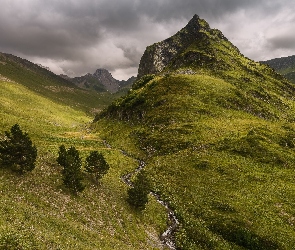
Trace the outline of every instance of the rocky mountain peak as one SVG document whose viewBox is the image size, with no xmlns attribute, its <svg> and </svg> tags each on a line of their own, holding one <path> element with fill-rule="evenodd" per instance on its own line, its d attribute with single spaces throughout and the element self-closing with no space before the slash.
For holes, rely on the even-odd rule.
<svg viewBox="0 0 295 250">
<path fill-rule="evenodd" d="M 84 76 L 71 78 L 70 81 L 74 83 L 81 88 L 89 89 L 93 89 L 99 92 L 108 91 L 111 93 L 114 93 L 120 90 L 125 87 L 130 88 L 132 84 L 135 80 L 137 78 L 133 77 L 132 77 L 126 81 L 120 81 L 114 78 L 111 73 L 107 70 L 102 68 L 98 68 L 93 74 L 89 73 L 85 74 Z"/>
<path fill-rule="evenodd" d="M 113 77 L 109 71 L 105 69 L 97 69 L 95 73 L 92 75 L 95 77 L 104 85 L 106 89 L 112 93 L 117 92 L 119 88 L 119 85 L 117 80 L 113 78 Z"/>
<path fill-rule="evenodd" d="M 99 77 L 103 77 L 101 76 L 106 77 L 112 78 L 112 77 L 111 73 L 107 70 L 102 68 L 98 68 L 100 69 L 97 69 L 93 75 L 94 76 Z"/>
<path fill-rule="evenodd" d="M 210 29 L 209 24 L 204 20 L 200 18 L 199 17 L 198 15 L 194 15 L 193 17 L 188 23 L 182 30 L 182 32 L 186 31 L 187 34 L 191 36 L 192 35 L 197 35 L 200 31 L 202 29 Z"/>
<path fill-rule="evenodd" d="M 194 15 L 193 17 L 184 28 L 171 37 L 163 41 L 159 42 L 147 47 L 141 59 L 138 71 L 138 79 L 144 75 L 149 74 L 157 74 L 163 72 L 165 68 L 175 61 L 177 56 L 184 52 L 193 44 L 195 44 L 195 47 L 199 46 L 199 51 L 204 50 L 208 50 L 207 45 L 210 44 L 210 40 L 224 40 L 228 41 L 219 30 L 211 29 L 208 23 L 197 15 Z M 198 57 L 201 58 L 200 54 Z M 181 63 L 178 59 L 179 63 Z"/>
</svg>

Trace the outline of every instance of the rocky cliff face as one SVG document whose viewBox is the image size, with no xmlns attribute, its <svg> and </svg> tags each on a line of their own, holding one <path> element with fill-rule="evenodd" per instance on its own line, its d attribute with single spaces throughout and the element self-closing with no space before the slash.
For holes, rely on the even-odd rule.
<svg viewBox="0 0 295 250">
<path fill-rule="evenodd" d="M 112 93 L 117 92 L 119 89 L 119 85 L 118 80 L 114 79 L 111 74 L 110 72 L 105 69 L 97 69 L 95 73 L 93 75 L 99 82 L 103 84 L 106 89 Z"/>
<path fill-rule="evenodd" d="M 147 74 L 155 74 L 163 72 L 172 63 L 175 70 L 175 67 L 182 68 L 184 62 L 178 58 L 180 55 L 184 55 L 189 47 L 193 44 L 196 46 L 193 54 L 187 54 L 185 60 L 190 62 L 198 60 L 203 63 L 212 60 L 214 51 L 209 51 L 210 47 L 209 45 L 212 38 L 216 40 L 224 40 L 229 43 L 233 50 L 237 51 L 239 50 L 227 40 L 219 30 L 211 29 L 206 21 L 199 18 L 196 14 L 187 25 L 173 36 L 163 41 L 159 42 L 147 47 L 141 59 L 138 71 L 138 78 L 139 78 Z"/>
<path fill-rule="evenodd" d="M 60 75 L 64 78 L 69 80 L 74 83 L 81 88 L 92 89 L 93 89 L 100 92 L 107 91 L 111 92 L 112 93 L 118 92 L 120 89 L 125 88 L 130 88 L 132 84 L 136 79 L 135 77 L 132 77 L 126 81 L 120 81 L 114 78 L 113 77 L 109 71 L 105 69 L 97 69 L 95 73 L 91 74 L 89 73 L 85 75 L 80 77 L 70 78 L 68 76 L 62 75 Z"/>
</svg>

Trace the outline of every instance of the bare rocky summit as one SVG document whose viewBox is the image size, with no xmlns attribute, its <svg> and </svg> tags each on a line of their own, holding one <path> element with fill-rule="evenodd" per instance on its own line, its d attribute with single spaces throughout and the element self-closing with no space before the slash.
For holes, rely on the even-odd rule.
<svg viewBox="0 0 295 250">
<path fill-rule="evenodd" d="M 97 78 L 99 82 L 100 82 L 104 85 L 106 89 L 112 93 L 117 92 L 119 89 L 119 85 L 118 80 L 114 79 L 110 72 L 108 70 L 104 69 L 97 69 L 93 76 Z"/>
<path fill-rule="evenodd" d="M 200 36 L 200 29 L 204 28 L 207 29 L 209 28 L 208 24 L 203 20 L 202 20 L 195 14 L 190 21 L 186 26 L 173 36 L 163 41 L 159 42 L 147 47 L 141 59 L 138 71 L 138 77 L 148 74 L 154 74 L 162 72 L 167 65 L 172 61 L 175 56 L 183 51 L 183 49 L 187 48 L 189 44 Z M 201 21 L 203 24 L 202 26 Z"/>
<path fill-rule="evenodd" d="M 111 93 L 115 93 L 122 89 L 126 87 L 129 88 L 136 79 L 135 77 L 132 77 L 125 81 L 125 80 L 120 81 L 120 80 L 115 79 L 109 71 L 105 69 L 97 69 L 94 74 L 89 73 L 83 76 L 71 78 L 65 75 L 60 75 L 64 78 L 76 84 L 78 87 L 86 89 L 93 89 L 99 92 L 108 91 Z"/>
</svg>

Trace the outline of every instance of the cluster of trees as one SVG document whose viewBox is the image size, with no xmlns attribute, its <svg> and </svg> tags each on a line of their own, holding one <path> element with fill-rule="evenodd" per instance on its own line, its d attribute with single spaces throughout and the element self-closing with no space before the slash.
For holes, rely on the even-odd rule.
<svg viewBox="0 0 295 250">
<path fill-rule="evenodd" d="M 0 141 L 0 165 L 2 168 L 6 168 L 18 173 L 23 174 L 34 169 L 36 165 L 35 166 L 37 155 L 37 148 L 32 142 L 27 133 L 22 131 L 17 123 L 16 124 L 11 127 L 10 131 L 5 131 L 3 137 Z M 72 145 L 68 150 L 64 145 L 60 145 L 57 160 L 58 164 L 63 167 L 62 171 L 63 181 L 64 185 L 75 194 L 84 190 L 85 186 L 83 182 L 82 160 L 77 149 Z M 144 170 L 142 170 L 137 176 L 132 186 L 128 191 L 128 200 L 129 204 L 141 210 L 144 209 L 147 202 L 150 186 L 148 179 Z M 97 151 L 92 151 L 86 158 L 85 170 L 92 178 L 97 185 L 100 179 L 109 171 L 109 165 L 102 154 Z"/>
<path fill-rule="evenodd" d="M 66 187 L 70 189 L 73 193 L 77 194 L 77 193 L 82 191 L 85 187 L 82 182 L 83 180 L 82 164 L 82 160 L 79 155 L 79 151 L 74 147 L 72 146 L 67 150 L 64 145 L 60 145 L 59 149 L 57 161 L 59 165 L 63 167 L 62 173 L 63 177 L 63 182 Z M 97 184 L 102 177 L 107 173 L 109 169 L 109 165 L 106 161 L 103 155 L 97 151 L 92 151 L 86 159 L 85 171 L 92 176 L 92 177 Z"/>
<path fill-rule="evenodd" d="M 3 168 L 9 169 L 15 172 L 22 174 L 33 170 L 36 166 L 37 152 L 37 148 L 32 142 L 28 134 L 22 131 L 19 125 L 17 123 L 11 127 L 10 131 L 5 131 L 3 136 L 0 141 L 0 166 Z M 63 168 L 62 172 L 64 185 L 75 193 L 82 191 L 85 187 L 82 183 L 83 178 L 82 167 L 82 161 L 79 155 L 79 151 L 73 146 L 66 150 L 65 145 L 60 146 L 57 161 Z M 86 159 L 85 171 L 92 176 L 96 183 L 107 173 L 109 166 L 102 154 L 94 150 Z"/>
<path fill-rule="evenodd" d="M 83 180 L 82 161 L 79 155 L 79 151 L 74 147 L 72 146 L 67 150 L 64 145 L 59 146 L 59 151 L 57 161 L 63 168 L 62 172 L 64 185 L 75 194 L 82 191 L 85 187 L 82 182 Z M 145 171 L 143 169 L 136 177 L 132 187 L 128 191 L 128 196 L 127 200 L 129 204 L 135 207 L 140 210 L 144 209 L 146 204 L 148 201 L 148 196 L 150 188 L 150 184 Z M 108 172 L 109 166 L 105 159 L 103 155 L 97 151 L 92 151 L 86 159 L 85 170 L 92 178 L 97 185 L 100 179 Z"/>
</svg>

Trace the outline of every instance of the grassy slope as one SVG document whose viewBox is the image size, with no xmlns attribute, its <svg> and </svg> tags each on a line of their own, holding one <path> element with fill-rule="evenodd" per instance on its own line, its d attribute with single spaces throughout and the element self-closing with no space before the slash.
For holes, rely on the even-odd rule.
<svg viewBox="0 0 295 250">
<path fill-rule="evenodd" d="M 182 249 L 291 249 L 295 248 L 294 220 L 295 210 L 293 205 L 295 195 L 294 172 L 294 151 L 295 135 L 294 116 L 295 112 L 294 87 L 271 69 L 244 57 L 228 41 L 218 39 L 218 31 L 213 31 L 207 34 L 211 39 L 202 41 L 198 44 L 193 44 L 175 59 L 165 70 L 165 76 L 146 76 L 139 80 L 127 96 L 112 104 L 97 120 L 98 129 L 106 139 L 118 147 L 131 152 L 147 161 L 147 170 L 154 183 L 154 190 L 167 200 L 175 210 L 181 223 L 176 237 L 178 246 Z M 193 69 L 194 75 L 174 74 Z"/>
<path fill-rule="evenodd" d="M 73 107 L 71 108 L 82 109 L 88 112 L 93 112 L 98 111 L 92 103 L 98 103 L 100 109 L 106 106 L 111 102 L 109 101 L 118 97 L 118 96 L 107 93 L 99 93 L 95 91 L 87 91 L 77 87 L 72 83 L 56 75 L 51 72 L 28 61 L 14 56 L 0 53 L 0 75 L 1 75 L 11 80 L 19 83 L 25 86 L 31 90 L 38 93 L 43 96 L 55 101 Z"/>
<path fill-rule="evenodd" d="M 287 57 L 277 58 L 262 62 L 265 64 L 266 64 L 270 65 L 273 68 L 279 73 L 283 75 L 290 81 L 294 83 L 295 83 L 295 56 L 291 56 Z"/>
<path fill-rule="evenodd" d="M 154 183 L 154 189 L 162 195 L 174 207 L 181 222 L 181 227 L 177 235 L 177 244 L 184 249 L 241 249 L 245 247 L 249 249 L 292 249 L 295 245 L 293 223 L 295 211 L 293 204 L 295 192 L 294 175 L 294 149 L 295 127 L 288 119 L 293 119 L 294 103 L 287 99 L 281 100 L 289 104 L 285 113 L 281 113 L 273 107 L 265 113 L 269 114 L 274 113 L 281 117 L 277 119 L 264 119 L 245 111 L 226 108 L 222 101 L 236 97 L 233 91 L 235 87 L 224 81 L 207 76 L 172 76 L 167 78 L 156 79 L 140 90 L 145 99 L 153 101 L 145 103 L 143 109 L 137 106 L 138 110 L 145 110 L 143 121 L 144 125 L 139 125 L 130 115 L 129 122 L 115 122 L 111 125 L 108 119 L 99 120 L 100 127 L 107 126 L 103 136 L 119 147 L 145 158 L 148 163 L 147 169 Z M 123 134 L 131 140 L 119 138 L 118 134 Z M 130 130 L 130 121 L 134 124 Z"/>
<path fill-rule="evenodd" d="M 0 204 L 0 249 L 8 249 L 3 244 L 10 244 L 18 249 L 142 249 L 161 249 L 158 236 L 165 226 L 165 214 L 160 205 L 151 199 L 148 207 L 143 214 L 132 211 L 126 202 L 127 186 L 120 181 L 120 176 L 127 171 L 135 168 L 137 163 L 132 159 L 122 155 L 119 151 L 105 148 L 98 134 L 93 134 L 87 128 L 92 119 L 82 112 L 65 105 L 59 104 L 32 91 L 21 84 L 0 80 L 0 132 L 10 129 L 13 124 L 19 123 L 23 131 L 27 131 L 38 149 L 38 160 L 36 169 L 31 173 L 21 176 L 15 175 L 8 171 L 0 169 L 0 191 L 1 195 Z M 84 160 L 90 150 L 98 150 L 104 153 L 111 167 L 110 171 L 103 180 L 100 186 L 96 187 L 86 179 L 87 189 L 77 197 L 72 196 L 63 188 L 61 178 L 61 170 L 55 160 L 58 148 L 62 143 L 68 146 L 73 145 L 80 150 Z"/>
</svg>

